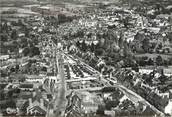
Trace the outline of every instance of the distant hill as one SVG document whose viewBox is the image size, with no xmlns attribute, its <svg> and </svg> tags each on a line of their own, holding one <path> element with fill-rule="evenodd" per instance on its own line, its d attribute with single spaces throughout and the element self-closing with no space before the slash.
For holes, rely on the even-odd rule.
<svg viewBox="0 0 172 117">
<path fill-rule="evenodd" d="M 34 4 L 39 2 L 36 0 L 0 0 L 0 5 L 1 7 L 6 6 L 12 6 L 19 7 L 23 5 Z"/>
</svg>

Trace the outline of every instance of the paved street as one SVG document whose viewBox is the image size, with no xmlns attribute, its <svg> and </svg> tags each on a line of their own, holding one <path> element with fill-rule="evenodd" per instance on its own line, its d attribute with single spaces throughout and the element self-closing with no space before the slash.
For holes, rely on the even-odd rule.
<svg viewBox="0 0 172 117">
<path fill-rule="evenodd" d="M 59 52 L 57 56 L 59 56 L 59 58 L 57 58 L 58 69 L 59 71 L 58 70 L 59 74 L 58 73 L 57 77 L 60 77 L 60 84 L 58 88 L 55 100 L 55 108 L 54 106 L 55 112 L 55 116 L 59 116 L 61 115 L 63 116 L 65 109 L 66 101 L 65 96 L 66 86 L 64 72 L 64 62 L 63 57 L 60 52 Z"/>
<path fill-rule="evenodd" d="M 65 94 L 66 90 L 66 86 L 64 72 L 64 62 L 63 57 L 60 52 L 56 54 L 57 64 L 56 63 L 58 71 L 57 78 L 58 79 L 60 79 L 59 83 L 54 84 L 59 86 L 54 86 L 58 88 L 56 90 L 55 88 L 54 95 L 53 93 L 54 98 L 52 102 L 49 104 L 52 105 L 54 106 L 52 107 L 49 106 L 48 113 L 47 112 L 47 117 L 54 116 L 52 117 L 63 116 L 64 114 L 66 102 L 66 98 L 65 100 L 66 95 Z"/>
</svg>

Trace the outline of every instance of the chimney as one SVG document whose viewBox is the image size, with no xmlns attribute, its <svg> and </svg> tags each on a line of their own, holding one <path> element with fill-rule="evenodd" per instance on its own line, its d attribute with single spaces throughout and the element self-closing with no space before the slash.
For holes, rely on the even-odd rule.
<svg viewBox="0 0 172 117">
<path fill-rule="evenodd" d="M 29 106 L 32 106 L 32 98 L 29 98 Z"/>
</svg>

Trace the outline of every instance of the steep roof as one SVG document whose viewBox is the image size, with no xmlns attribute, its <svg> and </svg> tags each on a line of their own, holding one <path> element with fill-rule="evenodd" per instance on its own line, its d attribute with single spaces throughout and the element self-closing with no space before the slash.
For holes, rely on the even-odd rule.
<svg viewBox="0 0 172 117">
<path fill-rule="evenodd" d="M 34 107 L 29 109 L 29 111 L 36 111 L 40 113 L 42 115 L 46 115 L 46 111 L 41 108 L 38 106 L 34 106 Z"/>
</svg>

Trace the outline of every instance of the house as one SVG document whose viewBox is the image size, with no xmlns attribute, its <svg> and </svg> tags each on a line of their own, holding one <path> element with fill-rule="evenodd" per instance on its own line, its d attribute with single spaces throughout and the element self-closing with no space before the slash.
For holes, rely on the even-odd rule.
<svg viewBox="0 0 172 117">
<path fill-rule="evenodd" d="M 32 75 L 26 75 L 26 81 L 33 83 L 36 82 L 43 82 L 43 77 L 42 76 Z"/>
<path fill-rule="evenodd" d="M 66 108 L 66 112 L 64 113 L 66 113 L 66 117 L 81 117 L 81 99 L 76 93 L 72 92 L 66 97 L 68 101 L 68 103 Z"/>
<path fill-rule="evenodd" d="M 98 109 L 98 107 L 101 103 L 102 105 L 102 100 L 96 95 L 92 94 L 88 92 L 83 92 L 81 93 L 77 93 L 77 94 L 81 100 L 81 106 L 82 112 L 86 114 L 91 113 L 96 113 Z"/>
<path fill-rule="evenodd" d="M 27 115 L 45 116 L 46 114 L 46 113 L 48 106 L 49 103 L 47 99 L 43 98 L 42 93 L 39 91 L 35 91 L 37 92 L 33 92 L 32 98 L 31 96 L 28 100 L 27 98 L 27 100 L 21 107 L 21 109 L 23 112 L 24 113 Z"/>
<path fill-rule="evenodd" d="M 148 106 L 142 111 L 142 115 L 147 116 L 154 116 L 156 114 L 154 110 L 153 110 Z"/>
<path fill-rule="evenodd" d="M 20 93 L 19 96 L 19 97 L 16 102 L 16 106 L 19 110 L 19 113 L 26 113 L 26 108 L 28 104 L 27 99 L 28 101 L 28 99 L 33 97 L 32 92 L 26 92 L 24 91 Z"/>
<path fill-rule="evenodd" d="M 165 113 L 170 114 L 171 116 L 172 112 L 172 100 L 169 100 L 168 104 L 165 108 Z"/>
</svg>

